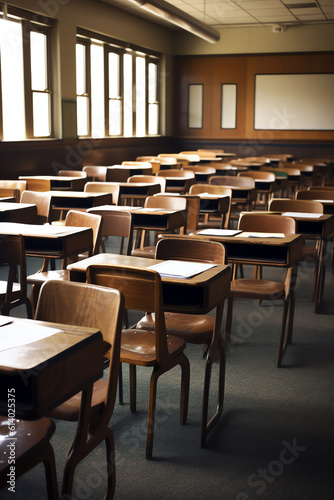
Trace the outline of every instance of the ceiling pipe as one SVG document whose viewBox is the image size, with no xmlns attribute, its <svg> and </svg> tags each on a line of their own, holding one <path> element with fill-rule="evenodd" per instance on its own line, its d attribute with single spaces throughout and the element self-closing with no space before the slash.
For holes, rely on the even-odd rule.
<svg viewBox="0 0 334 500">
<path fill-rule="evenodd" d="M 211 43 L 217 43 L 220 39 L 220 33 L 215 29 L 209 26 L 184 12 L 176 7 L 163 0 L 151 0 L 147 1 L 143 0 L 128 0 L 128 1 L 161 18 L 180 27 L 185 30 Z"/>
</svg>

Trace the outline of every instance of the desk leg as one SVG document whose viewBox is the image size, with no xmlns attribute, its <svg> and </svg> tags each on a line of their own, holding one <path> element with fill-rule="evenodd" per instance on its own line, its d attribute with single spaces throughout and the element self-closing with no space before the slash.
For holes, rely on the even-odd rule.
<svg viewBox="0 0 334 500">
<path fill-rule="evenodd" d="M 320 304 L 322 299 L 325 277 L 325 270 L 324 255 L 326 255 L 327 241 L 322 239 L 319 244 L 318 261 L 318 265 L 315 284 L 314 299 L 314 312 L 318 314 Z"/>
<path fill-rule="evenodd" d="M 217 306 L 216 310 L 215 327 L 213 336 L 207 355 L 205 373 L 203 397 L 202 410 L 201 433 L 201 447 L 205 449 L 206 443 L 206 438 L 208 434 L 220 418 L 223 410 L 223 406 L 225 385 L 225 376 L 226 354 L 224 342 L 221 332 L 222 319 L 223 315 L 224 302 L 223 302 Z M 208 423 L 208 406 L 210 389 L 210 385 L 212 366 L 218 354 L 219 358 L 219 375 L 217 408 L 215 413 Z"/>
</svg>

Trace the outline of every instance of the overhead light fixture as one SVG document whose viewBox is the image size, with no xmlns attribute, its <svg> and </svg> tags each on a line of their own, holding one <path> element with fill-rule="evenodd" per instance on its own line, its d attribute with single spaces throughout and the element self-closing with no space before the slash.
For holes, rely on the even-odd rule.
<svg viewBox="0 0 334 500">
<path fill-rule="evenodd" d="M 219 41 L 220 37 L 220 33 L 215 29 L 187 14 L 183 11 L 163 0 L 152 0 L 148 1 L 142 0 L 128 0 L 147 11 L 171 23 L 176 25 L 189 32 L 211 43 L 215 43 Z"/>
</svg>

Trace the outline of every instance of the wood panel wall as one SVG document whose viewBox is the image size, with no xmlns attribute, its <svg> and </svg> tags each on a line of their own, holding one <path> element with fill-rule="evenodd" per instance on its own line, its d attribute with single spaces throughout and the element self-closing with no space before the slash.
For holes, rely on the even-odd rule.
<svg viewBox="0 0 334 500">
<path fill-rule="evenodd" d="M 311 53 L 293 54 L 214 56 L 181 56 L 175 57 L 175 102 L 174 111 L 175 125 L 175 134 L 179 139 L 205 141 L 211 140 L 218 141 L 256 141 L 263 143 L 312 141 L 316 143 L 334 141 L 334 131 L 264 130 L 254 130 L 254 86 L 256 74 L 326 73 L 334 73 L 334 53 Z M 237 84 L 237 122 L 236 129 L 221 129 L 221 86 L 224 82 Z M 188 84 L 204 84 L 204 102 L 203 129 L 190 129 L 187 124 L 188 110 Z"/>
</svg>

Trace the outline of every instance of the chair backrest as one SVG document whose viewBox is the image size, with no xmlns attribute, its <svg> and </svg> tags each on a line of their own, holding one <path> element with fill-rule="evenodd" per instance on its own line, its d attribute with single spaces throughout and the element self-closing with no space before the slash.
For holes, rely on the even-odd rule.
<svg viewBox="0 0 334 500">
<path fill-rule="evenodd" d="M 89 181 L 99 181 L 104 182 L 106 181 L 107 167 L 105 166 L 83 166 L 82 169 L 87 175 L 88 182 Z"/>
<path fill-rule="evenodd" d="M 197 183 L 199 184 L 195 184 L 190 187 L 189 194 L 191 194 L 195 195 L 204 193 L 215 194 L 224 196 L 228 196 L 232 199 L 232 189 L 229 187 L 221 185 L 205 184 Z"/>
<path fill-rule="evenodd" d="M 23 236 L 19 234 L 9 235 L 0 234 L 0 267 L 8 267 L 7 283 L 4 289 L 0 291 L 5 295 L 1 300 L 1 313 L 8 315 L 12 308 L 25 303 L 27 306 L 28 316 L 31 317 L 31 306 L 28 298 L 27 297 L 27 279 L 26 268 L 25 245 Z M 19 288 L 13 286 L 16 283 L 19 279 Z"/>
<path fill-rule="evenodd" d="M 127 179 L 127 182 L 132 183 L 151 183 L 160 184 L 161 188 L 161 192 L 165 192 L 166 186 L 166 180 L 164 177 L 153 175 L 147 175 L 143 174 L 145 175 L 136 175 L 132 176 Z"/>
<path fill-rule="evenodd" d="M 189 170 L 195 173 L 195 175 L 198 174 L 204 174 L 213 175 L 216 173 L 216 169 L 213 167 L 208 166 L 204 166 L 196 165 L 197 166 L 192 165 L 188 165 L 184 167 L 185 170 Z"/>
<path fill-rule="evenodd" d="M 262 171 L 247 170 L 246 172 L 239 172 L 237 175 L 240 177 L 251 177 L 255 179 L 256 180 L 262 180 L 270 182 L 274 182 L 276 178 L 274 173 L 270 172 Z"/>
<path fill-rule="evenodd" d="M 269 201 L 269 211 L 290 212 L 318 213 L 323 214 L 323 207 L 322 203 L 311 200 L 295 200 L 287 198 L 288 199 L 282 198 L 275 198 Z"/>
<path fill-rule="evenodd" d="M 218 264 L 226 264 L 227 256 L 225 248 L 221 243 L 197 238 L 165 235 L 158 242 L 156 246 L 155 259 L 165 260 L 169 259 Z"/>
<path fill-rule="evenodd" d="M 247 177 L 233 176 L 224 176 L 226 175 L 220 176 L 216 175 L 209 178 L 209 184 L 235 187 L 246 188 L 254 188 L 255 186 L 255 181 L 256 180 L 251 177 L 245 176 Z"/>
<path fill-rule="evenodd" d="M 46 192 L 34 191 L 27 190 L 22 193 L 20 201 L 21 203 L 34 204 L 37 206 L 37 215 L 42 223 L 50 222 L 51 218 L 52 208 L 52 195 L 50 192 Z"/>
<path fill-rule="evenodd" d="M 238 229 L 245 231 L 263 232 L 267 232 L 271 233 L 275 232 L 287 234 L 295 234 L 296 226 L 296 222 L 292 217 L 288 217 L 280 215 L 268 214 L 261 214 L 257 212 L 252 213 L 250 212 L 242 212 L 239 219 Z"/>
<path fill-rule="evenodd" d="M 23 178 L 19 177 L 20 180 L 25 180 L 26 182 L 26 189 L 32 191 L 37 191 L 42 192 L 51 190 L 51 181 L 50 179 L 40 178 L 32 176 L 30 177 L 26 177 L 22 176 L 22 177 Z"/>
<path fill-rule="evenodd" d="M 87 278 L 87 282 L 107 287 L 115 288 L 121 291 L 125 298 L 125 302 L 124 306 L 126 310 L 149 311 L 155 313 L 155 351 L 156 359 L 159 364 L 163 364 L 163 360 L 168 356 L 166 328 L 165 325 L 163 303 L 161 280 L 160 275 L 154 270 L 121 265 L 118 266 L 114 265 L 94 265 L 88 267 L 86 271 Z"/>
<path fill-rule="evenodd" d="M 313 189 L 311 190 L 306 190 L 298 191 L 295 195 L 296 199 L 299 200 L 327 200 L 331 201 L 332 199 L 334 202 L 334 187 L 333 190 L 326 190 L 328 189 L 320 190 Z"/>
<path fill-rule="evenodd" d="M 166 195 L 162 196 L 148 196 L 145 201 L 144 208 L 159 208 L 169 210 L 186 210 L 187 206 L 187 202 L 186 198 L 178 196 L 169 196 Z"/>
<path fill-rule="evenodd" d="M 65 226 L 78 227 L 88 227 L 92 228 L 93 232 L 93 245 L 92 254 L 94 255 L 98 253 L 102 235 L 102 218 L 100 215 L 79 211 L 71 210 L 67 212 L 65 220 Z"/>
<path fill-rule="evenodd" d="M 136 166 L 140 167 L 151 168 L 152 167 L 150 162 L 142 161 L 124 161 L 120 164 L 127 166 Z"/>
<path fill-rule="evenodd" d="M 90 284 L 56 280 L 49 280 L 43 284 L 40 291 L 34 319 L 78 326 L 96 328 L 102 333 L 103 339 L 111 345 L 108 379 L 108 387 L 105 399 L 107 418 L 111 417 L 115 402 L 119 368 L 121 333 L 124 308 L 124 298 L 120 292 L 111 288 L 105 288 Z"/>
<path fill-rule="evenodd" d="M 110 193 L 112 196 L 112 203 L 116 205 L 118 204 L 119 196 L 120 189 L 118 184 L 117 183 L 92 181 L 93 182 L 87 182 L 84 187 L 84 192 L 103 192 Z"/>
<path fill-rule="evenodd" d="M 132 247 L 133 237 L 132 217 L 131 213 L 126 211 L 120 210 L 104 210 L 103 208 L 95 207 L 94 208 L 88 209 L 86 213 L 96 214 L 101 216 L 103 220 L 102 225 L 102 236 L 111 236 L 123 238 L 127 238 L 127 242 L 125 254 L 130 256 Z"/>
<path fill-rule="evenodd" d="M 168 177 L 177 177 L 194 179 L 195 177 L 195 173 L 190 170 L 172 169 L 168 169 L 166 170 L 159 170 L 156 174 L 157 176 Z"/>
<path fill-rule="evenodd" d="M 16 202 L 19 202 L 23 191 L 27 189 L 26 181 L 22 180 L 0 180 L 0 196 L 2 197 L 11 196 L 15 197 Z"/>
<path fill-rule="evenodd" d="M 81 170 L 59 170 L 58 172 L 58 176 L 71 177 L 78 177 L 85 178 L 87 177 L 87 173 L 85 171 Z"/>
</svg>

